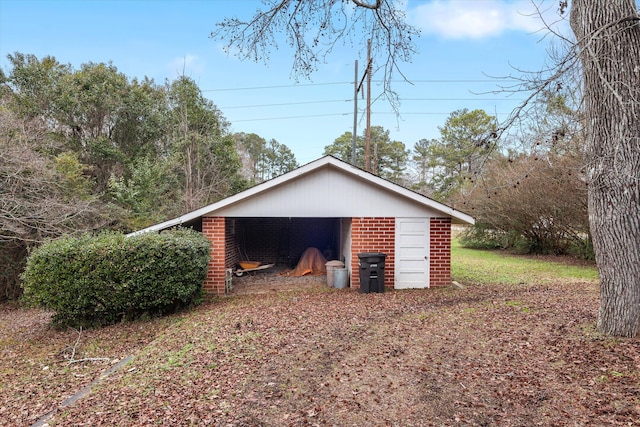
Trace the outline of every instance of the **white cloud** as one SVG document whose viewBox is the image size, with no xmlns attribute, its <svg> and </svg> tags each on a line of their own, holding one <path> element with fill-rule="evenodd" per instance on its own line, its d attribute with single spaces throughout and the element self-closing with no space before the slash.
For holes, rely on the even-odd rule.
<svg viewBox="0 0 640 427">
<path fill-rule="evenodd" d="M 412 17 L 412 23 L 423 31 L 424 35 L 433 34 L 444 38 L 459 39 L 468 38 L 477 39 L 497 36 L 507 31 L 517 31 L 532 33 L 543 29 L 545 25 L 531 2 L 525 1 L 517 1 L 511 2 L 495 0 L 434 0 L 419 5 L 410 9 L 408 16 Z M 558 20 L 557 8 L 548 3 L 541 11 L 545 20 L 549 24 Z"/>
</svg>

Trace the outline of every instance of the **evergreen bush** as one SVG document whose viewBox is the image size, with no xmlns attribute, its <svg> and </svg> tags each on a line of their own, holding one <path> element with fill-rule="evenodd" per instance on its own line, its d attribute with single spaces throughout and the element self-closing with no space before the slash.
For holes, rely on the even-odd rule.
<svg viewBox="0 0 640 427">
<path fill-rule="evenodd" d="M 210 242 L 200 233 L 188 229 L 159 233 L 148 233 L 128 237 L 120 233 L 106 232 L 96 235 L 87 234 L 77 237 L 66 237 L 47 242 L 33 251 L 28 258 L 25 271 L 22 276 L 25 302 L 52 310 L 54 314 L 53 323 L 60 325 L 93 327 L 142 317 L 166 314 L 202 302 L 203 284 L 207 274 Z"/>
</svg>

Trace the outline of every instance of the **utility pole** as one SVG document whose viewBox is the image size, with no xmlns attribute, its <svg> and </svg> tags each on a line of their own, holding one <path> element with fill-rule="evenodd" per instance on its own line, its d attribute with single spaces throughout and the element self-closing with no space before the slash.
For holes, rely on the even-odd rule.
<svg viewBox="0 0 640 427">
<path fill-rule="evenodd" d="M 356 165 L 356 154 L 357 132 L 357 122 L 358 106 L 357 97 L 359 89 L 358 82 L 358 61 L 356 58 L 355 63 L 354 91 L 354 110 L 353 125 L 352 146 L 352 150 L 351 161 L 352 165 Z"/>
<path fill-rule="evenodd" d="M 358 77 L 358 60 L 355 61 L 355 77 L 354 82 L 355 86 L 354 97 L 354 121 L 352 141 L 352 164 L 356 164 L 355 160 L 356 154 L 357 130 L 357 116 L 358 112 L 357 107 L 357 96 L 361 89 L 366 77 L 367 81 L 366 129 L 365 159 L 364 170 L 371 172 L 370 149 L 370 127 L 371 105 L 371 77 L 372 71 L 371 48 L 371 39 L 368 40 L 367 57 L 367 66 L 363 76 L 358 85 L 357 83 Z M 376 147 L 376 154 L 377 152 L 377 145 Z M 362 95 L 364 99 L 364 93 Z"/>
<path fill-rule="evenodd" d="M 366 138 L 365 161 L 365 170 L 371 172 L 370 161 L 370 128 L 371 106 L 371 71 L 372 67 L 371 60 L 371 41 L 369 38 L 368 42 L 367 55 L 367 96 L 366 119 Z"/>
</svg>

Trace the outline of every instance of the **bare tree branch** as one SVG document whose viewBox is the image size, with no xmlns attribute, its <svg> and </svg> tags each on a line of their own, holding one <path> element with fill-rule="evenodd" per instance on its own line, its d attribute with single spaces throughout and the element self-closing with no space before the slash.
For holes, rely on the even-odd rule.
<svg viewBox="0 0 640 427">
<path fill-rule="evenodd" d="M 22 242 L 28 245 L 41 242 L 46 239 L 98 228 L 109 221 L 100 210 L 100 203 L 92 196 L 74 193 L 65 187 L 65 177 L 57 171 L 52 161 L 38 152 L 36 148 L 46 145 L 48 139 L 43 127 L 37 120 L 19 119 L 7 110 L 0 111 L 0 242 Z M 39 145 L 33 142 L 39 140 Z"/>
<path fill-rule="evenodd" d="M 354 56 L 358 55 L 371 38 L 373 46 L 381 48 L 373 53 L 376 69 L 384 71 L 383 83 L 384 91 L 392 107 L 398 112 L 398 97 L 392 89 L 393 73 L 397 72 L 407 82 L 406 78 L 400 70 L 399 63 L 409 61 L 416 50 L 414 40 L 419 34 L 418 30 L 407 23 L 405 13 L 395 2 L 388 0 L 365 1 L 361 0 L 309 0 L 303 1 L 283 0 L 266 2 L 266 10 L 258 10 L 252 18 L 246 21 L 235 18 L 227 18 L 216 24 L 217 29 L 211 32 L 211 38 L 225 42 L 225 51 L 242 59 L 268 62 L 272 49 L 278 49 L 278 36 L 282 35 L 294 52 L 291 76 L 309 78 L 327 58 L 339 41 L 354 48 Z"/>
<path fill-rule="evenodd" d="M 79 363 L 99 361 L 111 361 L 111 358 L 105 357 L 88 357 L 77 359 L 75 358 L 78 346 L 79 345 L 82 333 L 82 328 L 76 331 L 78 334 L 77 338 L 73 346 L 69 346 L 71 353 L 68 357 L 67 366 L 75 363 Z"/>
</svg>

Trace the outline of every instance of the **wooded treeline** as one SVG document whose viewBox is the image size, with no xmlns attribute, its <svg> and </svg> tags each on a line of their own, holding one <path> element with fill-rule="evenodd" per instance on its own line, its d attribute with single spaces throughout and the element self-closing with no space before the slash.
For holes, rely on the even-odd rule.
<svg viewBox="0 0 640 427">
<path fill-rule="evenodd" d="M 203 96 L 195 81 L 185 76 L 160 84 L 148 79 L 132 79 L 119 72 L 113 64 L 86 63 L 77 70 L 54 59 L 16 53 L 8 56 L 12 68 L 0 72 L 0 261 L 0 299 L 19 296 L 18 278 L 29 248 L 49 238 L 107 228 L 127 232 L 184 214 L 298 167 L 294 153 L 284 144 L 254 134 L 230 133 L 230 124 L 213 102 Z M 479 224 L 465 237 L 468 244 L 483 247 L 516 247 L 524 252 L 573 253 L 585 257 L 592 256 L 586 207 L 586 191 L 581 169 L 582 141 L 567 92 L 551 92 L 539 106 L 541 119 L 530 121 L 530 128 L 516 137 L 495 138 L 496 119 L 483 111 L 462 109 L 452 112 L 440 129 L 440 138 L 418 140 L 410 150 L 402 141 L 394 141 L 382 126 L 372 126 L 371 133 L 374 173 L 473 215 Z M 353 134 L 345 132 L 325 147 L 324 153 L 351 162 Z M 356 137 L 356 166 L 364 165 L 365 137 Z"/>
<path fill-rule="evenodd" d="M 231 135 L 229 123 L 213 102 L 205 98 L 194 81 L 185 76 L 159 84 L 149 79 L 132 79 L 119 72 L 113 64 L 85 63 L 78 69 L 58 62 L 54 57 L 38 58 L 32 55 L 17 53 L 8 56 L 10 69 L 0 71 L 0 263 L 0 299 L 15 297 L 20 291 L 17 281 L 29 248 L 48 238 L 106 228 L 128 232 L 190 211 L 221 199 L 262 181 L 297 167 L 295 157 L 288 147 L 273 140 L 268 142 L 256 135 Z"/>
</svg>

